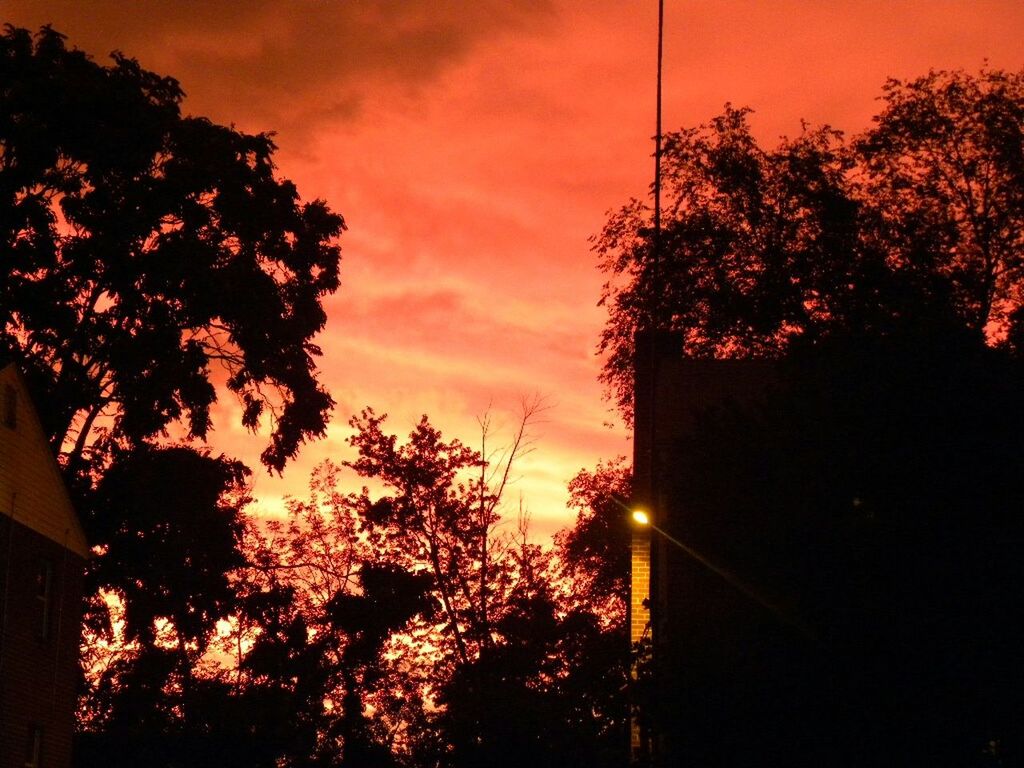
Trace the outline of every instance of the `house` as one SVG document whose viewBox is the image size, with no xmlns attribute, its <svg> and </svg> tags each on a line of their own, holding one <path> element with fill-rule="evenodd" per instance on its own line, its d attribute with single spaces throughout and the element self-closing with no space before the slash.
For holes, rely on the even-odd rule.
<svg viewBox="0 0 1024 768">
<path fill-rule="evenodd" d="M 71 763 L 71 747 L 75 713 L 84 566 L 90 550 L 24 380 L 15 365 L 0 363 L 0 768 L 67 768 Z"/>
</svg>

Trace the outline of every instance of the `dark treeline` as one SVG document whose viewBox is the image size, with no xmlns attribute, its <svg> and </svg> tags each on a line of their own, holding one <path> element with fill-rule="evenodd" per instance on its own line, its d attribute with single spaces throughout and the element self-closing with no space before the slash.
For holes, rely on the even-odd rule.
<svg viewBox="0 0 1024 768">
<path fill-rule="evenodd" d="M 107 470 L 95 498 L 98 521 L 114 510 L 120 533 L 109 536 L 104 568 L 118 579 L 100 585 L 124 600 L 124 645 L 90 650 L 77 760 L 83 765 L 137 765 L 141 758 L 158 765 L 437 766 L 563 765 L 614 765 L 621 758 L 626 716 L 622 694 L 629 655 L 623 631 L 622 573 L 608 574 L 604 561 L 623 566 L 624 536 L 585 541 L 589 530 L 625 524 L 603 504 L 609 480 L 627 481 L 621 472 L 608 479 L 581 472 L 575 483 L 581 525 L 560 537 L 561 561 L 527 540 L 525 530 L 499 529 L 503 479 L 522 448 L 529 413 L 504 462 L 494 465 L 457 440 L 447 441 L 424 418 L 403 442 L 383 429 L 385 419 L 368 410 L 351 421 L 358 458 L 341 466 L 325 463 L 312 477 L 308 499 L 290 501 L 288 518 L 259 530 L 244 521 L 239 503 L 245 500 L 234 465 L 219 461 L 220 474 L 201 471 L 206 459 L 182 447 L 151 449 Z M 351 470 L 380 490 L 345 493 L 338 479 Z M 116 636 L 114 628 L 91 626 L 93 642 Z M 174 487 L 191 476 L 194 488 L 184 493 Z M 104 606 L 96 606 L 93 619 L 110 616 Z M 602 557 L 611 543 L 615 558 Z"/>
<path fill-rule="evenodd" d="M 660 253 L 656 253 L 650 206 L 636 199 L 613 214 L 593 245 L 608 279 L 600 299 L 610 314 L 599 345 L 606 356 L 602 378 L 627 419 L 632 405 L 632 337 L 638 328 L 655 326 L 683 333 L 685 354 L 697 357 L 781 357 L 797 341 L 810 347 L 833 336 L 881 337 L 914 326 L 936 333 L 965 329 L 1007 350 L 1020 350 L 1024 313 L 1021 309 L 1024 221 L 1023 74 L 984 70 L 978 75 L 935 71 L 915 81 L 886 83 L 874 128 L 850 141 L 829 126 L 809 127 L 771 149 L 760 146 L 750 131 L 749 110 L 729 107 L 709 124 L 665 135 L 663 156 L 664 210 Z"/>
</svg>

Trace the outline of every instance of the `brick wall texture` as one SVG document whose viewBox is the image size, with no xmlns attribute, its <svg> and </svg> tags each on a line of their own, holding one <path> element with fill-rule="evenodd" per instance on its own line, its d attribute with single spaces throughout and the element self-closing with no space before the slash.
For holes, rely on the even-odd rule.
<svg viewBox="0 0 1024 768">
<path fill-rule="evenodd" d="M 640 641 L 646 633 L 649 620 L 649 610 L 646 603 L 649 598 L 651 554 L 651 544 L 649 535 L 641 530 L 633 533 L 631 545 L 631 583 L 629 613 L 630 621 L 630 641 L 635 644 Z"/>
</svg>

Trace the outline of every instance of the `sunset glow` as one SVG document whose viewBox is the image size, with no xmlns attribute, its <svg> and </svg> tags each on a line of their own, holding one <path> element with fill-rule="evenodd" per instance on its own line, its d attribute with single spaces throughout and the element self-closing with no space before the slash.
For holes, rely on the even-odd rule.
<svg viewBox="0 0 1024 768">
<path fill-rule="evenodd" d="M 580 469 L 631 451 L 628 432 L 602 399 L 595 348 L 605 311 L 596 305 L 602 281 L 587 239 L 602 228 L 607 211 L 646 193 L 652 172 L 656 2 L 466 2 L 315 0 L 238 3 L 15 0 L 4 4 L 4 21 L 34 29 L 49 23 L 98 60 L 114 49 L 137 58 L 144 67 L 179 79 L 187 95 L 184 110 L 249 132 L 276 131 L 278 171 L 295 182 L 303 199 L 323 198 L 346 219 L 341 289 L 327 302 L 330 323 L 320 338 L 322 380 L 338 404 L 325 440 L 307 445 L 282 478 L 254 472 L 255 508 L 266 515 L 282 513 L 286 494 L 304 495 L 311 469 L 325 459 L 350 459 L 347 419 L 366 405 L 390 414 L 390 429 L 404 435 L 425 412 L 447 437 L 479 443 L 479 416 L 491 412 L 496 450 L 515 428 L 521 401 L 539 396 L 549 407 L 534 427 L 535 449 L 520 462 L 506 502 L 512 519 L 521 501 L 540 540 L 571 522 L 565 484 Z M 866 127 L 886 77 L 913 78 L 931 68 L 1021 68 L 1024 4 L 1014 0 L 889 3 L 872 0 L 836 2 L 666 2 L 664 121 L 667 130 L 699 124 L 719 112 L 725 102 L 753 107 L 752 125 L 764 141 L 800 132 L 802 119 L 856 133 Z M 257 469 L 264 441 L 241 428 L 237 404 L 225 397 L 215 413 L 212 445 Z"/>
</svg>

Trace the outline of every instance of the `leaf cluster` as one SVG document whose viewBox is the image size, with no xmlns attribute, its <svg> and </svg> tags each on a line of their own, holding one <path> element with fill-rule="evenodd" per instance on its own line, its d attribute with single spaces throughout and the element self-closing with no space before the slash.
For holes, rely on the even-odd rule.
<svg viewBox="0 0 1024 768">
<path fill-rule="evenodd" d="M 730 107 L 706 125 L 665 135 L 663 152 L 664 226 L 655 233 L 650 206 L 636 199 L 612 214 L 593 244 L 602 270 L 609 275 L 599 301 L 610 313 L 598 347 L 606 359 L 601 377 L 611 398 L 628 419 L 631 411 L 633 336 L 641 328 L 680 330 L 686 355 L 701 357 L 779 357 L 797 343 L 811 347 L 837 335 L 881 336 L 909 327 L 966 328 L 998 344 L 1019 334 L 1024 180 L 1024 74 L 982 70 L 976 77 L 962 72 L 934 72 L 910 82 L 892 80 L 886 85 L 874 127 L 850 142 L 832 127 L 805 127 L 799 136 L 765 149 L 752 136 L 748 110 Z"/>
<path fill-rule="evenodd" d="M 339 287 L 339 250 L 335 241 L 345 222 L 321 201 L 301 203 L 293 183 L 275 177 L 271 136 L 249 134 L 181 113 L 182 91 L 176 81 L 144 70 L 137 62 L 117 53 L 106 67 L 65 46 L 63 36 L 46 26 L 36 35 L 8 26 L 0 39 L 0 247 L 5 257 L 0 273 L 0 348 L 19 354 L 46 402 L 46 427 L 56 447 L 67 449 L 74 464 L 91 445 L 102 451 L 117 445 L 135 445 L 181 420 L 192 437 L 207 436 L 219 373 L 242 404 L 244 425 L 254 430 L 266 415 L 271 423 L 270 444 L 261 457 L 267 466 L 280 471 L 305 438 L 322 434 L 332 400 L 316 381 L 312 337 L 325 326 L 322 298 Z M 105 425 L 98 447 L 95 426 Z"/>
</svg>

